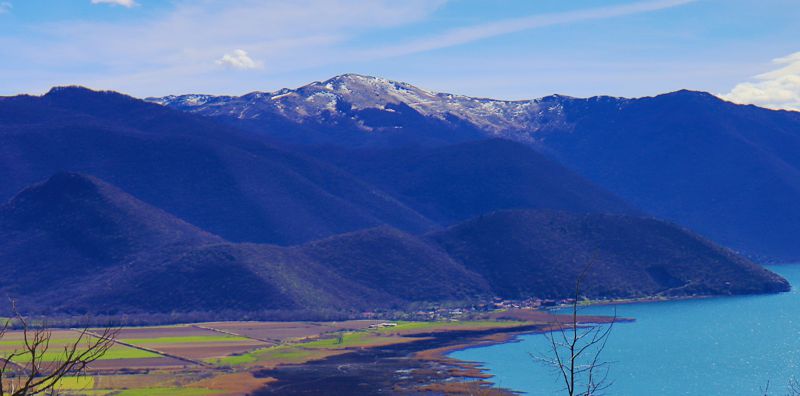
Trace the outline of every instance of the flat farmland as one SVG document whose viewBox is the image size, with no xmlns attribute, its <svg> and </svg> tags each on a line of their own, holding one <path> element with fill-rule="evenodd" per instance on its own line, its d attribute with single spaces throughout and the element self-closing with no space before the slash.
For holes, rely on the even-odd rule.
<svg viewBox="0 0 800 396">
<path fill-rule="evenodd" d="M 181 326 L 138 328 L 128 328 L 121 331 L 118 339 L 120 343 L 131 345 L 159 353 L 165 356 L 182 358 L 194 362 L 214 358 L 219 358 L 273 345 L 274 343 L 259 340 L 226 332 L 215 331 L 200 325 L 185 325 Z"/>
<path fill-rule="evenodd" d="M 124 370 L 129 371 L 145 371 L 153 369 L 184 368 L 197 366 L 197 364 L 184 360 L 163 356 L 156 356 L 158 357 L 137 358 L 111 359 L 101 359 L 93 363 L 90 368 L 91 372 Z"/>
<path fill-rule="evenodd" d="M 105 356 L 92 364 L 85 379 L 72 379 L 60 385 L 62 394 L 124 395 L 239 395 L 264 387 L 270 382 L 270 378 L 256 378 L 250 373 L 289 364 L 301 364 L 365 348 L 400 344 L 423 339 L 425 333 L 458 330 L 480 330 L 520 326 L 523 322 L 482 321 L 478 322 L 397 322 L 394 327 L 374 328 L 382 321 L 366 320 L 353 320 L 338 322 L 218 322 L 146 327 L 126 327 L 121 329 L 116 343 Z M 53 334 L 52 353 L 48 353 L 47 359 L 58 360 L 58 352 L 77 337 L 78 330 L 54 330 Z M 0 342 L 0 356 L 8 354 L 21 346 L 22 334 L 18 331 L 10 331 Z"/>
<path fill-rule="evenodd" d="M 150 339 L 154 338 L 177 337 L 208 336 L 216 336 L 220 335 L 219 333 L 193 325 L 175 325 L 171 326 L 134 327 L 127 327 L 120 330 L 119 338 L 124 339 L 129 339 L 146 338 Z"/>
<path fill-rule="evenodd" d="M 364 330 L 380 321 L 362 320 L 352 320 L 340 322 L 219 322 L 202 324 L 203 327 L 216 330 L 225 333 L 235 334 L 256 339 L 278 343 L 294 340 L 299 340 L 314 337 L 318 337 L 323 334 L 346 330 Z"/>
<path fill-rule="evenodd" d="M 57 361 L 63 359 L 64 355 L 64 347 L 74 344 L 79 335 L 79 331 L 61 330 L 57 330 L 52 332 L 48 350 L 42 356 L 42 360 L 47 361 Z M 150 359 L 154 362 L 164 356 L 145 350 L 127 346 L 117 343 L 108 350 L 98 361 L 128 360 L 133 359 Z M 20 331 L 9 331 L 0 342 L 0 358 L 4 358 L 16 352 L 22 351 L 24 346 L 23 333 Z M 14 359 L 15 362 L 24 363 L 30 361 L 30 354 L 23 354 Z M 85 347 L 93 336 L 87 335 L 86 342 L 81 343 L 79 347 Z"/>
</svg>

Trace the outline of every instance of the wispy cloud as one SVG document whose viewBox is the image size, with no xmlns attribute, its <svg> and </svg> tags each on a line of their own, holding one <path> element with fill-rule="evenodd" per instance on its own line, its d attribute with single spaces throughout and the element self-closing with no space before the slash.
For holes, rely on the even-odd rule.
<svg viewBox="0 0 800 396">
<path fill-rule="evenodd" d="M 502 35 L 546 26 L 617 17 L 681 6 L 698 0 L 630 0 L 629 4 L 556 13 L 541 14 L 458 28 L 413 41 L 402 41 L 409 28 L 416 29 L 416 24 L 431 22 L 431 17 L 447 4 L 449 0 L 237 0 L 173 0 L 167 7 L 157 8 L 145 19 L 116 20 L 112 23 L 99 20 L 66 20 L 25 27 L 37 35 L 0 37 L 0 59 L 14 59 L 14 63 L 0 65 L 0 75 L 25 75 L 24 79 L 19 78 L 0 80 L 0 91 L 7 93 L 45 91 L 52 85 L 75 83 L 105 89 L 116 89 L 140 96 L 199 91 L 214 93 L 239 93 L 246 90 L 276 88 L 271 81 L 275 75 L 305 75 L 295 80 L 283 80 L 281 84 L 301 83 L 313 78 L 325 78 L 331 73 L 355 71 L 370 72 L 369 67 L 389 58 L 455 46 Z M 425 25 L 419 31 L 455 21 L 438 21 Z M 248 73 L 229 73 L 226 69 L 247 69 Z M 135 0 L 115 1 L 136 4 Z"/>
<path fill-rule="evenodd" d="M 23 71 L 45 91 L 48 85 L 78 83 L 105 89 L 121 90 L 134 94 L 160 94 L 201 89 L 219 93 L 230 93 L 256 88 L 254 81 L 247 82 L 240 73 L 224 73 L 219 62 L 230 67 L 251 67 L 251 63 L 233 53 L 232 49 L 246 49 L 248 57 L 255 63 L 254 73 L 273 73 L 337 61 L 347 56 L 340 47 L 350 39 L 368 31 L 398 27 L 424 20 L 445 4 L 447 0 L 238 0 L 175 0 L 172 6 L 146 20 L 117 21 L 113 23 L 97 21 L 65 21 L 30 27 L 43 34 L 21 40 L 9 39 L 5 44 L 0 36 L 0 59 L 13 58 L 29 66 Z M 197 86 L 202 79 L 204 86 Z"/>
<path fill-rule="evenodd" d="M 260 63 L 252 59 L 245 50 L 237 49 L 231 53 L 223 55 L 224 56 L 215 62 L 219 65 L 236 69 L 240 69 L 244 70 L 249 69 L 256 69 L 261 67 Z"/>
<path fill-rule="evenodd" d="M 778 58 L 772 62 L 779 67 L 774 70 L 755 76 L 754 81 L 737 84 L 729 93 L 718 95 L 721 97 L 732 102 L 746 104 L 752 104 L 775 109 L 800 110 L 800 51 L 784 57 Z"/>
<path fill-rule="evenodd" d="M 92 5 L 93 4 L 106 4 L 124 6 L 122 7 L 131 8 L 136 6 L 139 4 L 134 0 L 91 0 Z"/>
<path fill-rule="evenodd" d="M 4 14 L 10 12 L 13 7 L 12 3 L 4 1 L 2 2 L 0 2 L 0 14 Z"/>
<path fill-rule="evenodd" d="M 595 8 L 564 12 L 543 14 L 505 20 L 450 30 L 442 34 L 394 46 L 385 47 L 369 53 L 374 56 L 400 56 L 450 47 L 499 36 L 543 27 L 592 20 L 604 19 L 656 11 L 685 5 L 699 0 L 657 0 L 632 3 L 623 5 Z"/>
</svg>

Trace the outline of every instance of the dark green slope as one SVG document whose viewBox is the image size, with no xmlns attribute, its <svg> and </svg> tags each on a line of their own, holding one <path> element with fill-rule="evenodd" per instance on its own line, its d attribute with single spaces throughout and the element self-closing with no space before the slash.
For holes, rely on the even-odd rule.
<svg viewBox="0 0 800 396">
<path fill-rule="evenodd" d="M 53 312 L 137 313 L 233 310 L 253 311 L 267 309 L 293 310 L 322 308 L 329 309 L 358 307 L 374 301 L 386 303 L 389 298 L 341 278 L 312 260 L 273 246 L 229 243 L 142 202 L 116 188 L 90 176 L 63 172 L 23 191 L 0 209 L 0 264 L 4 270 L 0 274 L 0 294 L 19 300 L 21 306 L 34 311 Z"/>
<path fill-rule="evenodd" d="M 294 312 L 348 311 L 352 309 L 368 310 L 396 303 L 397 299 L 383 293 L 365 288 L 342 277 L 304 256 L 290 253 L 283 248 L 266 245 L 224 243 L 189 248 L 146 256 L 128 266 L 110 268 L 85 282 L 91 286 L 61 307 L 65 311 L 83 310 L 91 312 L 119 313 L 142 312 L 255 312 L 267 310 Z"/>
<path fill-rule="evenodd" d="M 380 290 L 407 301 L 444 300 L 462 300 L 490 294 L 487 283 L 478 275 L 466 269 L 459 263 L 450 258 L 443 250 L 417 237 L 386 227 L 381 227 L 332 237 L 301 246 L 297 249 L 343 277 L 373 289 Z"/>
<path fill-rule="evenodd" d="M 553 298 L 574 296 L 575 281 L 587 265 L 592 264 L 580 289 L 589 297 L 620 297 L 718 295 L 760 293 L 787 291 L 790 285 L 781 277 L 748 260 L 672 224 L 652 219 L 621 215 L 599 214 L 578 214 L 548 211 L 503 211 L 485 215 L 430 235 L 430 239 L 442 246 L 452 257 L 461 261 L 468 269 L 485 277 L 495 293 L 504 297 L 515 298 L 533 296 Z"/>
</svg>

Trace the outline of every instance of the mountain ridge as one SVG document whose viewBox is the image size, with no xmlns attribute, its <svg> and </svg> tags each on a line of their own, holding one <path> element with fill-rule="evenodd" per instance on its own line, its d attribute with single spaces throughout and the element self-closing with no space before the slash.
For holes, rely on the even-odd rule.
<svg viewBox="0 0 800 396">
<path fill-rule="evenodd" d="M 538 131 L 570 127 L 562 107 L 564 103 L 607 102 L 619 107 L 625 106 L 634 101 L 654 98 L 679 96 L 729 102 L 711 93 L 684 89 L 656 95 L 631 98 L 600 95 L 584 98 L 556 94 L 530 99 L 507 100 L 430 91 L 405 82 L 352 73 L 335 76 L 323 81 L 316 81 L 294 89 L 285 88 L 275 91 L 256 91 L 239 96 L 191 94 L 144 98 L 148 101 L 207 116 L 224 116 L 246 120 L 258 118 L 269 112 L 294 122 L 303 123 L 321 117 L 326 113 L 336 114 L 341 101 L 353 109 L 374 109 L 392 112 L 391 105 L 405 104 L 424 116 L 446 121 L 451 116 L 468 123 L 485 132 L 490 136 L 530 142 L 536 139 L 534 135 Z M 360 119 L 356 126 L 366 132 L 375 129 Z M 791 112 L 786 110 L 770 110 Z"/>
<path fill-rule="evenodd" d="M 580 293 L 590 298 L 620 298 L 654 296 L 721 295 L 788 291 L 789 284 L 779 276 L 729 250 L 675 225 L 651 218 L 612 214 L 586 214 L 541 210 L 506 210 L 486 214 L 428 235 L 453 257 L 459 260 L 470 270 L 484 274 L 495 293 L 508 298 L 524 297 L 534 290 L 540 297 L 559 298 L 574 292 L 575 282 L 585 270 Z"/>
<path fill-rule="evenodd" d="M 40 312 L 65 313 L 149 313 L 205 311 L 236 311 L 364 308 L 395 303 L 392 297 L 350 281 L 303 255 L 271 245 L 235 244 L 201 230 L 94 177 L 75 173 L 60 173 L 25 190 L 0 208 L 0 259 L 5 269 L 0 276 L 0 292 L 18 300 L 23 308 Z"/>
<path fill-rule="evenodd" d="M 800 212 L 794 202 L 800 201 L 800 111 L 774 110 L 729 102 L 707 92 L 684 90 L 639 98 L 596 97 L 578 98 L 556 95 L 525 101 L 505 101 L 431 92 L 406 83 L 358 75 L 344 75 L 273 95 L 263 93 L 183 106 L 179 96 L 160 103 L 236 125 L 245 125 L 250 132 L 274 137 L 294 146 L 342 147 L 355 150 L 383 148 L 446 146 L 497 137 L 528 144 L 642 211 L 688 227 L 716 241 L 761 260 L 789 262 L 800 259 L 800 247 L 792 236 L 800 233 Z M 403 120 L 416 119 L 412 125 Z"/>
<path fill-rule="evenodd" d="M 71 87 L 55 90 L 43 97 L 11 97 L 0 99 L 0 176 L 5 182 L 0 187 L 0 199 L 6 200 L 26 186 L 64 170 L 94 175 L 132 193 L 137 197 L 229 240 L 286 244 L 298 243 L 339 233 L 388 223 L 404 230 L 422 231 L 434 227 L 433 223 L 384 192 L 329 164 L 299 153 L 276 146 L 263 137 L 250 135 L 233 127 L 113 92 L 97 92 L 82 88 Z"/>
<path fill-rule="evenodd" d="M 567 298 L 573 294 L 575 264 L 589 260 L 590 245 L 601 242 L 597 277 L 587 283 L 587 295 L 595 297 L 641 297 L 665 293 L 670 296 L 718 295 L 779 292 L 789 288 L 785 280 L 759 266 L 666 223 L 624 215 L 581 214 L 535 210 L 516 210 L 491 213 L 424 236 L 416 236 L 385 226 L 338 235 L 292 247 L 247 243 L 232 243 L 201 230 L 94 177 L 72 173 L 59 173 L 21 193 L 0 208 L 0 294 L 20 300 L 25 311 L 46 314 L 147 314 L 203 312 L 338 312 L 353 315 L 369 309 L 403 309 L 414 303 L 485 301 L 496 295 L 508 298 Z M 676 279 L 692 287 L 675 288 Z M 536 257 L 551 265 L 543 269 Z M 622 235 L 627 241 L 615 240 Z"/>
</svg>

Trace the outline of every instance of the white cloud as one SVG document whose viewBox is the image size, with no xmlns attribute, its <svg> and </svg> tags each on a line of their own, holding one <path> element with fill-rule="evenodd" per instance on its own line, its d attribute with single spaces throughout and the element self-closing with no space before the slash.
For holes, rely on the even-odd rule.
<svg viewBox="0 0 800 396">
<path fill-rule="evenodd" d="M 542 27 L 585 21 L 618 17 L 656 11 L 685 5 L 699 0 L 656 0 L 654 1 L 643 1 L 628 4 L 530 16 L 503 20 L 495 22 L 451 30 L 439 35 L 395 46 L 389 46 L 373 52 L 373 56 L 399 56 L 456 46 L 484 39 Z"/>
<path fill-rule="evenodd" d="M 236 49 L 231 54 L 226 54 L 215 62 L 220 65 L 237 69 L 253 69 L 260 68 L 261 64 L 255 61 L 249 56 L 247 52 L 241 49 Z"/>
<path fill-rule="evenodd" d="M 4 2 L 0 2 L 0 14 L 4 14 L 10 12 L 13 7 L 13 6 L 10 2 L 2 1 Z"/>
<path fill-rule="evenodd" d="M 138 3 L 134 0 L 91 0 L 92 5 L 93 4 L 106 4 L 117 5 L 122 6 L 127 8 L 131 8 L 138 5 Z"/>
<path fill-rule="evenodd" d="M 212 93 L 239 93 L 246 90 L 276 88 L 254 85 L 253 79 L 267 81 L 266 74 L 287 73 L 300 69 L 333 64 L 349 58 L 345 46 L 350 40 L 367 32 L 398 27 L 425 20 L 447 0 L 237 0 L 173 0 L 168 7 L 160 10 L 150 18 L 114 22 L 66 20 L 29 27 L 43 34 L 22 40 L 0 37 L 0 59 L 15 59 L 17 63 L 26 65 L 25 73 L 42 86 L 68 83 L 77 83 L 104 89 L 112 89 L 142 96 L 201 90 Z M 268 67 L 253 69 L 246 76 L 241 73 L 225 73 L 217 62 L 223 54 L 234 55 L 232 49 L 246 49 L 249 57 Z M 0 91 L 13 93 L 20 89 L 0 80 Z"/>
<path fill-rule="evenodd" d="M 721 97 L 732 102 L 744 104 L 752 104 L 775 109 L 795 110 L 800 111 L 800 51 L 788 56 L 773 60 L 773 63 L 779 66 L 776 70 L 771 71 L 755 76 L 755 81 L 745 82 L 736 85 L 729 93 L 718 95 Z"/>
</svg>

